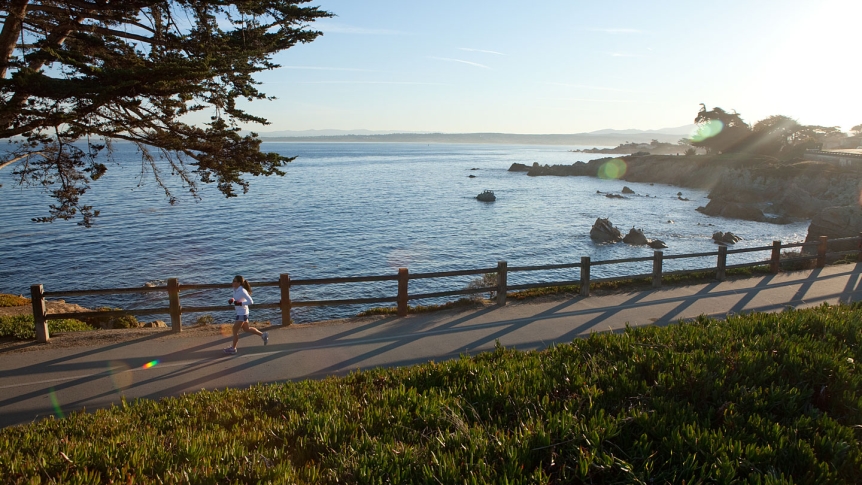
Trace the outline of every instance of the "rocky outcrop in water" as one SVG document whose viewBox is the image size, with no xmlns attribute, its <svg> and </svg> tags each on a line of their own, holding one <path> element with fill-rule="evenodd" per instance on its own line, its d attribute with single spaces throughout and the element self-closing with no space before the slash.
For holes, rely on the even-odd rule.
<svg viewBox="0 0 862 485">
<path fill-rule="evenodd" d="M 623 239 L 620 231 L 607 219 L 598 218 L 591 229 L 590 234 L 591 239 L 598 243 L 613 243 L 621 241 Z"/>
<path fill-rule="evenodd" d="M 743 239 L 729 231 L 725 232 L 718 231 L 713 234 L 712 238 L 716 243 L 725 245 L 728 244 L 734 244 Z"/>
<path fill-rule="evenodd" d="M 528 172 L 530 169 L 530 167 L 524 164 L 518 163 L 513 163 L 508 170 L 508 171 L 513 172 Z M 538 165 L 538 164 L 534 162 L 534 165 Z"/>
<path fill-rule="evenodd" d="M 647 245 L 649 241 L 646 237 L 641 229 L 631 228 L 628 234 L 623 238 L 623 242 L 633 245 Z"/>
<path fill-rule="evenodd" d="M 698 207 L 696 210 L 707 215 L 746 220 L 758 222 L 766 222 L 766 218 L 762 210 L 753 205 L 722 200 L 714 199 L 708 203 L 706 207 Z"/>
<path fill-rule="evenodd" d="M 650 239 L 645 236 L 642 229 L 637 229 L 633 227 L 623 239 L 623 242 L 627 244 L 642 246 L 644 245 L 649 246 L 655 249 L 667 248 L 667 245 L 663 241 L 656 239 Z"/>
</svg>

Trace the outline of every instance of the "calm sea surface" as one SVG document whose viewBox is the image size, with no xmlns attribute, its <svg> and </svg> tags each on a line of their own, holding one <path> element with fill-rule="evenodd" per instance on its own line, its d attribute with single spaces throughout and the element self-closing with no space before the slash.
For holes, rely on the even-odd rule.
<svg viewBox="0 0 862 485">
<path fill-rule="evenodd" d="M 86 202 L 101 210 L 96 226 L 88 230 L 72 222 L 32 223 L 30 218 L 44 216 L 51 199 L 37 189 L 23 189 L 15 185 L 11 166 L 0 171 L 0 196 L 5 210 L 0 215 L 2 250 L 0 257 L 0 292 L 28 295 L 30 284 L 44 283 L 46 291 L 143 286 L 176 277 L 183 283 L 229 283 L 236 273 L 252 281 L 276 281 L 282 272 L 295 279 L 393 274 L 405 266 L 413 273 L 494 267 L 500 259 L 513 266 L 578 262 L 583 255 L 596 260 L 650 256 L 654 250 L 622 244 L 595 245 L 588 234 L 597 217 L 606 217 L 624 233 L 632 226 L 642 228 L 647 237 L 666 241 L 665 255 L 716 250 L 710 236 L 717 230 L 731 231 L 744 238 L 736 247 L 768 246 L 772 240 L 802 241 L 808 224 L 776 225 L 708 217 L 694 210 L 707 202 L 706 191 L 583 177 L 531 177 L 507 170 L 512 163 L 567 164 L 601 157 L 596 155 L 569 152 L 569 146 L 265 143 L 263 149 L 299 157 L 287 166 L 285 177 L 250 177 L 250 193 L 227 200 L 213 187 L 203 187 L 201 202 L 186 196 L 188 190 L 175 186 L 181 202 L 171 207 L 150 175 L 141 178 L 140 156 L 131 145 L 118 144 L 114 157 L 124 165 L 110 165 L 107 175 L 93 185 Z M 396 282 L 292 288 L 292 300 L 395 296 Z M 133 308 L 166 306 L 166 298 L 158 293 L 65 299 L 82 305 Z M 298 323 L 353 315 L 366 307 L 295 308 L 293 317 Z M 509 284 L 577 279 L 577 269 L 509 274 Z M 472 277 L 410 281 L 410 293 L 464 289 Z M 230 297 L 229 289 L 183 293 L 182 305 L 216 305 Z M 592 277 L 651 272 L 651 263 L 594 267 Z M 713 266 L 714 258 L 664 261 L 666 270 Z M 278 289 L 263 287 L 254 293 L 255 303 L 278 302 Z M 765 259 L 766 253 L 732 255 L 729 264 Z M 485 188 L 496 192 L 497 202 L 483 203 L 474 199 Z M 252 309 L 254 319 L 280 320 L 277 312 Z M 637 194 L 611 200 L 600 193 L 619 193 L 626 184 Z M 217 321 L 232 319 L 230 307 L 216 316 Z M 198 314 L 184 317 L 190 323 Z M 424 305 L 434 301 L 410 301 Z"/>
</svg>

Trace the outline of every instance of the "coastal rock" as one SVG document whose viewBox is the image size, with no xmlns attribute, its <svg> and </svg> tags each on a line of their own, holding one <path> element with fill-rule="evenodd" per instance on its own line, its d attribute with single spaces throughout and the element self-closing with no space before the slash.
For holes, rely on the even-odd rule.
<svg viewBox="0 0 862 485">
<path fill-rule="evenodd" d="M 621 192 L 624 194 L 634 194 L 635 192 L 627 186 L 624 186 Z"/>
<path fill-rule="evenodd" d="M 725 232 L 718 231 L 713 234 L 712 238 L 715 242 L 719 244 L 734 244 L 743 238 L 736 235 L 729 231 Z"/>
<path fill-rule="evenodd" d="M 508 171 L 513 172 L 529 172 L 530 168 L 530 167 L 524 164 L 518 163 L 513 163 L 508 170 Z M 538 166 L 538 164 L 534 162 L 534 166 Z"/>
<path fill-rule="evenodd" d="M 852 206 L 830 207 L 819 212 L 811 221 L 805 241 L 810 242 L 818 241 L 820 236 L 826 236 L 830 239 L 836 239 L 852 237 L 857 237 L 862 231 L 862 209 L 856 204 Z M 858 242 L 853 241 L 830 243 L 828 248 L 829 252 L 846 251 L 858 249 Z M 802 253 L 813 254 L 817 252 L 817 247 L 804 247 Z"/>
<path fill-rule="evenodd" d="M 784 214 L 791 215 L 802 218 L 812 218 L 819 212 L 827 208 L 828 204 L 814 198 L 807 192 L 796 187 L 799 190 L 789 190 L 779 197 L 774 205 Z"/>
<path fill-rule="evenodd" d="M 576 162 L 570 165 L 555 165 L 551 166 L 547 165 L 542 166 L 535 162 L 526 174 L 529 176 L 596 176 L 601 165 L 600 160 L 593 160 L 588 163 L 582 162 Z"/>
<path fill-rule="evenodd" d="M 597 218 L 597 219 L 591 229 L 590 234 L 591 239 L 599 243 L 615 243 L 620 241 L 623 239 L 620 231 L 616 228 L 613 225 L 608 219 Z"/>
<path fill-rule="evenodd" d="M 642 229 L 635 229 L 634 227 L 630 229 L 628 234 L 623 238 L 623 242 L 628 244 L 635 245 L 645 245 L 649 244 L 649 240 L 645 236 Z"/>
<path fill-rule="evenodd" d="M 167 328 L 167 324 L 163 321 L 159 320 L 155 320 L 155 321 L 143 323 L 142 327 L 153 328 Z"/>
<path fill-rule="evenodd" d="M 658 239 L 652 239 L 646 244 L 652 248 L 656 249 L 660 249 L 667 248 L 667 244 L 663 241 Z"/>
<path fill-rule="evenodd" d="M 489 190 L 484 190 L 484 191 L 476 196 L 476 199 L 480 201 L 487 202 L 492 202 L 496 200 L 496 197 L 493 191 Z"/>
<path fill-rule="evenodd" d="M 626 198 L 621 195 L 617 194 L 610 193 L 605 195 L 605 197 L 609 198 L 619 199 L 623 199 Z"/>
<path fill-rule="evenodd" d="M 699 207 L 697 210 L 707 215 L 746 220 L 758 222 L 766 222 L 766 218 L 761 210 L 753 205 L 745 203 L 731 202 L 721 199 L 713 199 L 704 207 Z"/>
</svg>

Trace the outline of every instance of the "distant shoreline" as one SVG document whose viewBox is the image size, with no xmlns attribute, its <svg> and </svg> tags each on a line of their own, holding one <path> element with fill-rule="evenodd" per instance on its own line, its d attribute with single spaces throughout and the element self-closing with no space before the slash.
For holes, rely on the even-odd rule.
<svg viewBox="0 0 862 485">
<path fill-rule="evenodd" d="M 644 133 L 632 134 L 602 134 L 598 135 L 582 134 L 546 134 L 536 135 L 526 134 L 480 133 L 451 134 L 439 133 L 419 134 L 406 133 L 402 134 L 360 135 L 289 136 L 277 137 L 259 136 L 263 142 L 364 143 L 374 142 L 383 143 L 487 144 L 536 145 L 615 146 L 625 143 L 656 140 L 663 142 L 674 143 L 683 135 L 677 134 Z"/>
</svg>

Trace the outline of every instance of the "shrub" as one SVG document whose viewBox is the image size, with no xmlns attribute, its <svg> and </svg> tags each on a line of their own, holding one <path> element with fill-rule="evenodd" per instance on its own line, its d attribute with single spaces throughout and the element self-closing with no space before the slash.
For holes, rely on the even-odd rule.
<svg viewBox="0 0 862 485">
<path fill-rule="evenodd" d="M 134 315 L 107 316 L 101 316 L 97 315 L 90 317 L 82 317 L 81 319 L 89 324 L 93 327 L 99 329 L 118 329 L 137 328 L 141 326 L 141 324 Z M 121 311 L 121 308 L 100 307 L 95 310 L 98 311 Z"/>
<path fill-rule="evenodd" d="M 205 315 L 199 316 L 195 321 L 195 325 L 197 326 L 201 326 L 212 325 L 216 322 L 213 316 L 209 314 Z"/>
<path fill-rule="evenodd" d="M 485 273 L 474 279 L 467 285 L 466 289 L 475 289 L 491 287 L 498 287 L 498 282 L 497 273 Z M 488 296 L 489 299 L 494 299 L 496 295 L 497 291 L 489 291 Z M 472 299 L 481 299 L 480 293 L 470 295 Z"/>
<path fill-rule="evenodd" d="M 34 320 L 32 315 L 28 315 L 8 316 L 0 317 L 0 337 L 11 337 L 22 340 L 32 340 L 36 338 Z M 64 319 L 60 320 L 47 320 L 49 334 L 66 332 L 89 331 L 94 329 L 89 324 L 75 319 Z"/>
<path fill-rule="evenodd" d="M 30 299 L 22 296 L 18 296 L 9 294 L 0 294 L 0 307 L 13 307 L 27 305 L 31 303 Z"/>
</svg>

